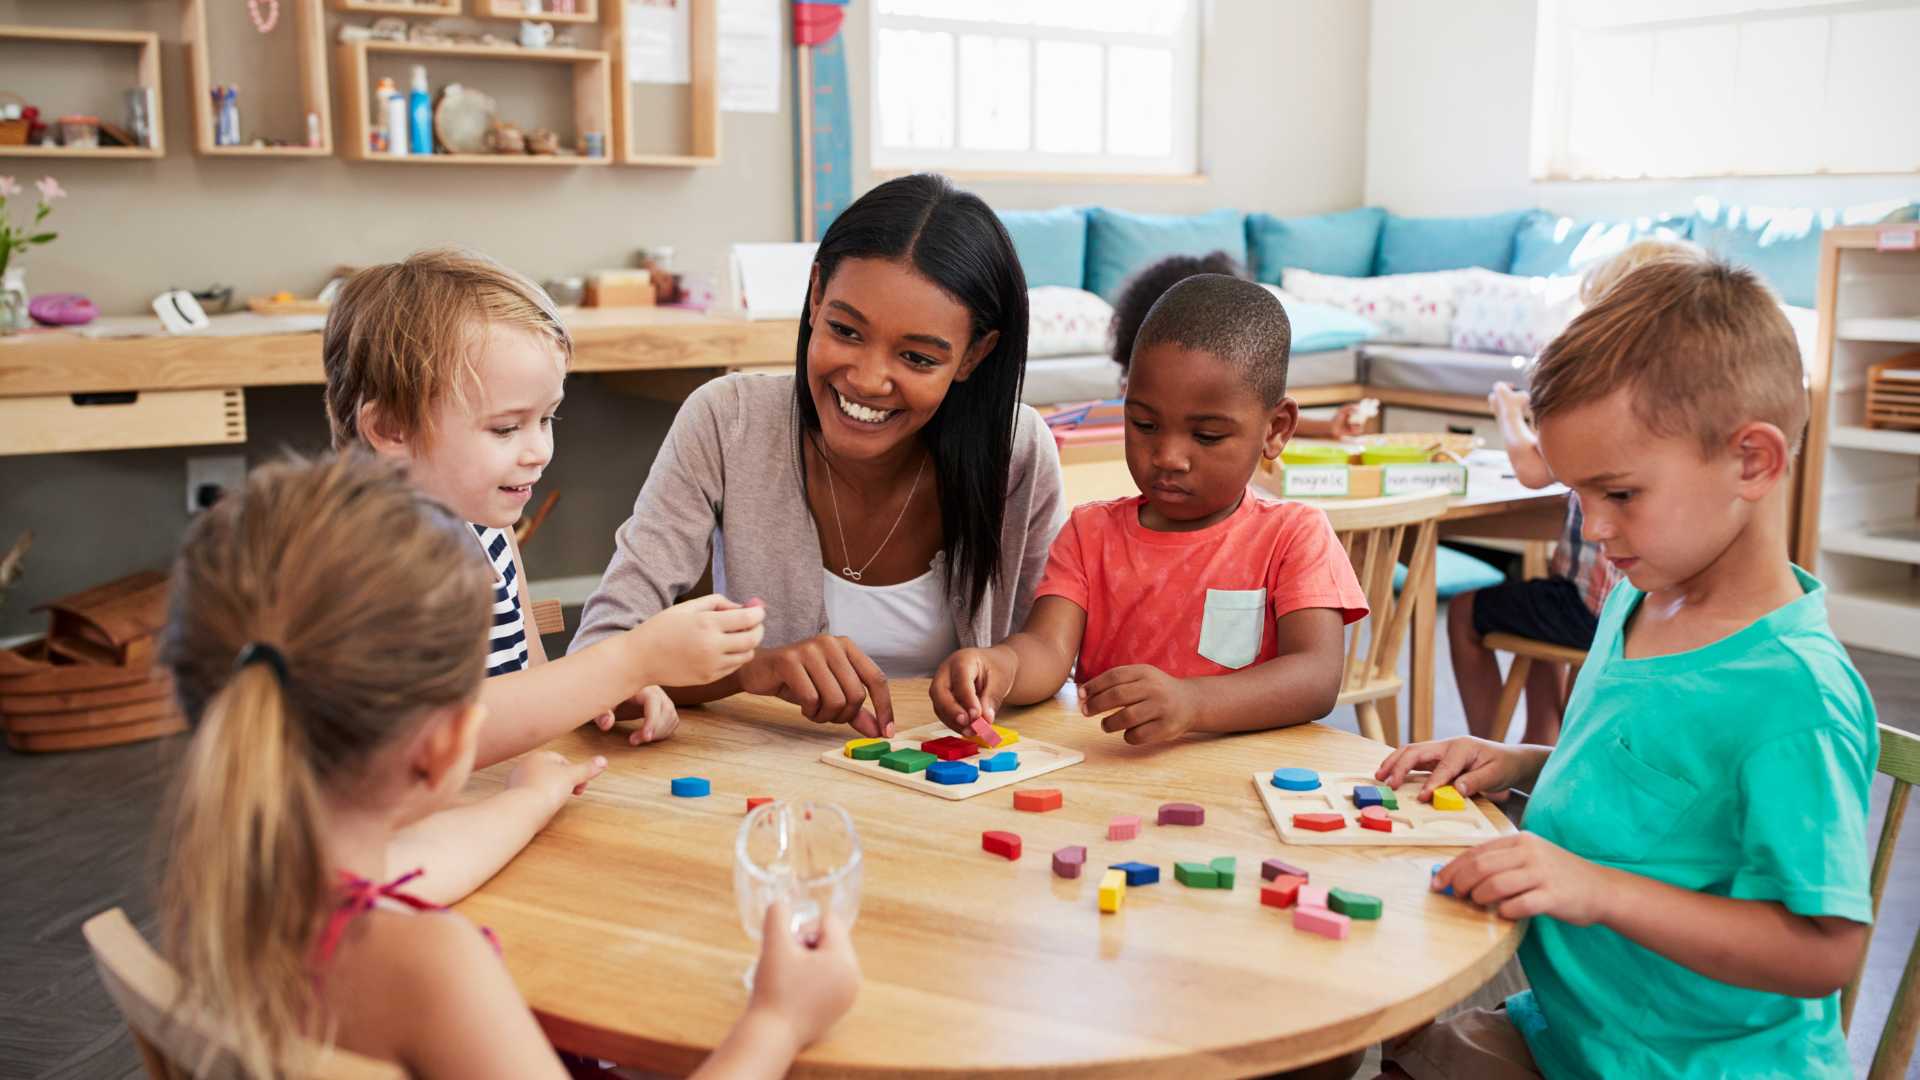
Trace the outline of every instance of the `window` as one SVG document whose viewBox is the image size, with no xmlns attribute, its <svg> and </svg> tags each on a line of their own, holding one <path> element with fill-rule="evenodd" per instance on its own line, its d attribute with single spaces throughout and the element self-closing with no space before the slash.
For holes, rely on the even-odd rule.
<svg viewBox="0 0 1920 1080">
<path fill-rule="evenodd" d="M 876 0 L 872 21 L 873 165 L 880 172 L 922 169 L 987 172 L 1190 174 L 1197 172 L 1199 0 Z"/>
<path fill-rule="evenodd" d="M 1920 38 L 1920 0 L 1539 0 L 1531 173 L 1535 179 L 1668 177 L 1912 171 L 1920 167 L 1920 125 L 1912 113 L 1920 96 L 1920 66 L 1911 59 L 1911 43 Z"/>
</svg>

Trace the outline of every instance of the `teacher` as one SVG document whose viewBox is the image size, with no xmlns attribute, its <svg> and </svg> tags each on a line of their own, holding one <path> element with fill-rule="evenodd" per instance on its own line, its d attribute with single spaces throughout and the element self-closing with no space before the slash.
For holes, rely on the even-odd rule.
<svg viewBox="0 0 1920 1080">
<path fill-rule="evenodd" d="M 1006 229 L 983 201 L 937 175 L 919 174 L 884 182 L 853 203 L 829 228 L 817 251 L 792 376 L 730 375 L 703 385 L 681 407 L 629 518 L 616 533 L 617 551 L 585 610 L 570 652 L 644 621 L 694 587 L 712 559 L 714 591 L 743 601 L 757 596 L 768 608 L 763 646 L 734 675 L 714 683 L 667 689 L 677 704 L 694 704 L 742 692 L 780 696 L 816 722 L 848 723 L 867 737 L 893 734 L 887 678 L 927 678 L 956 649 L 994 644 L 1024 623 L 1052 541 L 1065 519 L 1057 449 L 1038 413 L 1018 402 L 1029 330 L 1025 279 Z"/>
</svg>

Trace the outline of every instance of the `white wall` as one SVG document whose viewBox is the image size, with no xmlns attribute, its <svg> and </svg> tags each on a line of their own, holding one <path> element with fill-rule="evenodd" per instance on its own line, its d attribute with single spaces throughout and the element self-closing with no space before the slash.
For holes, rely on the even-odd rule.
<svg viewBox="0 0 1920 1080">
<path fill-rule="evenodd" d="M 1920 175 L 1900 174 L 1665 180 L 1533 181 L 1528 176 L 1536 0 L 1372 0 L 1364 201 L 1404 215 L 1456 215 L 1534 206 L 1572 217 L 1618 217 L 1690 209 L 1695 196 L 1762 205 L 1842 207 L 1900 197 L 1920 199 Z"/>
</svg>

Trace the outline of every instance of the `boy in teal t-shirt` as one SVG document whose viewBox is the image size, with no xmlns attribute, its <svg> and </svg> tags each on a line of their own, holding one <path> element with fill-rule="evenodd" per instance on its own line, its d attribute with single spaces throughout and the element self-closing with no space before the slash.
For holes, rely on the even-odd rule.
<svg viewBox="0 0 1920 1080">
<path fill-rule="evenodd" d="M 1609 597 L 1556 748 L 1496 744 L 1471 737 L 1404 747 L 1386 759 L 1378 778 L 1397 784 L 1413 769 L 1431 768 L 1421 796 L 1448 782 L 1463 793 L 1531 789 L 1523 832 L 1475 847 L 1439 870 L 1433 883 L 1514 918 L 1533 917 L 1519 956 L 1532 987 L 1495 1011 L 1474 1010 L 1393 1041 L 1386 1075 L 1514 1077 L 1851 1077 L 1836 993 L 1859 964 L 1871 919 L 1865 839 L 1869 787 L 1879 748 L 1871 699 L 1826 622 L 1822 585 L 1787 560 L 1789 470 L 1808 412 L 1796 340 L 1769 291 L 1750 274 L 1698 254 L 1674 253 L 1629 272 L 1540 355 L 1531 385 L 1542 448 L 1554 472 L 1580 494 L 1587 536 L 1628 578 Z"/>
</svg>

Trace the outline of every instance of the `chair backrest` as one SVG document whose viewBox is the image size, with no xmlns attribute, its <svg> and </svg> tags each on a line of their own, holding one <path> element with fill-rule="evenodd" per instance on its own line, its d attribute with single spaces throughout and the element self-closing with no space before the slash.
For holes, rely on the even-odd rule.
<svg viewBox="0 0 1920 1080">
<path fill-rule="evenodd" d="M 1870 879 L 1873 914 L 1877 921 L 1911 787 L 1920 781 L 1920 737 L 1882 724 L 1879 728 L 1881 747 L 1877 770 L 1894 778 Z M 1916 942 L 1909 955 L 1866 1080 L 1895 1080 L 1906 1075 L 1920 1031 L 1920 988 L 1916 988 L 1916 977 L 1920 972 L 1920 940 Z M 1864 950 L 1857 971 L 1841 995 L 1842 1027 L 1849 1027 L 1868 959 Z"/>
<path fill-rule="evenodd" d="M 1341 689 L 1343 693 L 1397 670 L 1398 657 L 1413 615 L 1414 601 L 1425 591 L 1434 569 L 1438 522 L 1449 506 L 1449 496 L 1443 491 L 1423 495 L 1334 500 L 1321 503 L 1352 564 L 1369 607 L 1369 616 L 1350 627 Z M 1393 573 L 1412 532 L 1407 575 L 1396 596 Z M 1366 627 L 1366 649 L 1362 651 L 1362 627 Z"/>
<path fill-rule="evenodd" d="M 244 1080 L 245 1075 L 232 1054 L 225 1051 L 215 1027 L 203 1018 L 179 1018 L 172 1009 L 181 989 L 179 975 L 145 940 L 118 907 L 87 920 L 83 927 L 100 979 L 127 1022 L 152 1080 L 190 1080 L 201 1061 L 207 1065 L 200 1075 L 208 1080 Z M 328 1047 L 323 1050 L 307 1080 L 407 1080 L 401 1067 Z"/>
</svg>

